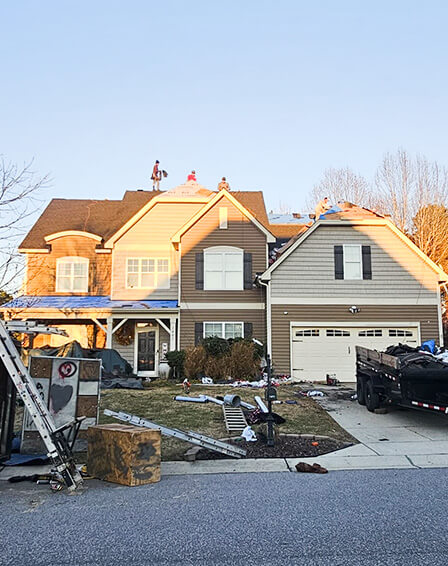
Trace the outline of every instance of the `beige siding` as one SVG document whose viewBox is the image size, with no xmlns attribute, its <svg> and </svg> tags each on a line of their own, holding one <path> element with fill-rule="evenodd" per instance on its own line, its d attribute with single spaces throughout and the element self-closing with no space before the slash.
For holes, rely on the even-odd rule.
<svg viewBox="0 0 448 566">
<path fill-rule="evenodd" d="M 282 298 L 303 297 L 324 297 L 345 298 L 349 301 L 354 297 L 364 297 L 372 299 L 392 298 L 408 299 L 410 304 L 418 300 L 427 302 L 432 300 L 437 303 L 437 276 L 433 270 L 394 233 L 386 226 L 320 226 L 272 273 L 272 297 Z M 371 246 L 372 280 L 336 280 L 334 274 L 334 245 L 357 244 Z"/>
<path fill-rule="evenodd" d="M 263 293 L 261 289 L 256 289 L 236 291 L 215 291 L 195 290 L 195 269 L 196 253 L 213 246 L 234 246 L 252 254 L 253 278 L 257 272 L 263 272 L 266 268 L 266 236 L 235 207 L 226 197 L 219 201 L 193 226 L 184 235 L 181 240 L 182 261 L 181 274 L 182 278 L 181 297 L 181 302 L 263 302 Z M 219 229 L 219 208 L 224 206 L 228 207 L 228 229 Z"/>
<path fill-rule="evenodd" d="M 88 293 L 77 293 L 75 294 L 106 295 L 110 294 L 111 254 L 95 254 L 95 248 L 99 242 L 83 236 L 65 236 L 51 241 L 51 250 L 49 254 L 27 254 L 26 291 L 27 295 L 69 295 L 73 293 L 56 293 L 56 260 L 61 257 L 72 256 L 77 256 L 89 259 L 89 284 Z"/>
<path fill-rule="evenodd" d="M 266 331 L 265 326 L 266 316 L 264 310 L 252 309 L 236 309 L 232 310 L 220 309 L 207 310 L 182 310 L 180 316 L 180 343 L 181 349 L 194 345 L 195 333 L 195 322 L 241 322 L 252 323 L 253 327 L 253 337 L 258 339 L 264 343 L 266 338 Z"/>
<path fill-rule="evenodd" d="M 112 300 L 161 299 L 178 299 L 178 253 L 170 241 L 172 236 L 204 205 L 199 203 L 178 202 L 180 203 L 158 203 L 118 240 L 114 246 L 113 259 Z M 157 258 L 168 258 L 170 262 L 170 271 L 171 277 L 169 289 L 126 289 L 126 267 L 128 258 L 140 258 L 138 257 Z"/>
<path fill-rule="evenodd" d="M 422 341 L 434 339 L 438 342 L 439 335 L 438 322 L 438 310 L 436 305 L 426 305 L 422 306 L 410 305 L 387 306 L 381 305 L 356 305 L 362 310 L 357 314 L 352 316 L 346 305 L 327 305 L 323 306 L 313 305 L 272 305 L 272 356 L 274 367 L 276 373 L 290 373 L 290 322 L 340 322 L 355 323 L 406 322 L 420 322 Z"/>
</svg>

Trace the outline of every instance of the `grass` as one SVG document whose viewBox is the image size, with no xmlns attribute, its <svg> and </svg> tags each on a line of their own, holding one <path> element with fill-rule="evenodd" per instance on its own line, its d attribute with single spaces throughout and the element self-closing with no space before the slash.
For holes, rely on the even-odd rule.
<svg viewBox="0 0 448 566">
<path fill-rule="evenodd" d="M 101 395 L 99 424 L 119 422 L 112 418 L 105 416 L 103 412 L 106 408 L 115 411 L 121 411 L 137 415 L 165 426 L 186 431 L 191 430 L 217 438 L 223 438 L 229 435 L 224 424 L 222 408 L 214 403 L 200 404 L 174 401 L 173 397 L 182 393 L 182 386 L 158 380 L 143 390 L 102 390 Z M 276 428 L 281 433 L 326 435 L 338 440 L 353 441 L 352 437 L 333 420 L 314 400 L 304 397 L 298 397 L 295 393 L 299 390 L 298 386 L 284 385 L 277 388 L 279 400 L 297 399 L 298 405 L 278 404 L 273 406 L 275 412 L 285 418 L 286 422 Z M 214 396 L 230 393 L 239 395 L 242 400 L 254 404 L 254 395 L 264 396 L 264 391 L 250 388 L 216 387 L 209 387 L 193 384 L 190 395 L 194 397 L 203 394 Z M 184 442 L 163 436 L 162 445 L 162 461 L 183 460 L 183 454 L 190 447 Z"/>
</svg>

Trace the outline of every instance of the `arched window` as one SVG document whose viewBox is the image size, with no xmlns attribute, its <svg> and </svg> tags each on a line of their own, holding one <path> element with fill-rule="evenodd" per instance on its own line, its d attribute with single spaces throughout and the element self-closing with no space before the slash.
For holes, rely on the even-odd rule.
<svg viewBox="0 0 448 566">
<path fill-rule="evenodd" d="M 204 290 L 244 290 L 244 252 L 241 248 L 226 246 L 214 246 L 204 250 Z"/>
<path fill-rule="evenodd" d="M 66 257 L 58 258 L 56 264 L 56 292 L 88 292 L 88 283 L 89 261 L 87 258 L 73 256 L 75 257 Z"/>
</svg>

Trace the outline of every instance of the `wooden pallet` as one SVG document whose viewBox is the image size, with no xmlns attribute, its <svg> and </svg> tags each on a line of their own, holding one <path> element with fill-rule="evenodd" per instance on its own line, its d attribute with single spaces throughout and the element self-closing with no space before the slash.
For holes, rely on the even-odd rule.
<svg viewBox="0 0 448 566">
<path fill-rule="evenodd" d="M 222 406 L 225 424 L 227 431 L 232 432 L 239 432 L 243 431 L 247 424 L 243 411 L 240 407 L 234 408 L 227 405 Z"/>
</svg>

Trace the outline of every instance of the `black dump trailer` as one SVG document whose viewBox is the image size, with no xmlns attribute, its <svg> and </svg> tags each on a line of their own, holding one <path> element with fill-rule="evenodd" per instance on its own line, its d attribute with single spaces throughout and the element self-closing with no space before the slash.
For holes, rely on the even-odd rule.
<svg viewBox="0 0 448 566">
<path fill-rule="evenodd" d="M 357 396 L 359 404 L 364 405 L 369 411 L 373 411 L 381 406 L 386 406 L 392 404 L 434 412 L 448 414 L 448 364 L 431 354 L 404 347 L 389 348 L 387 353 L 356 346 L 357 384 Z"/>
</svg>

